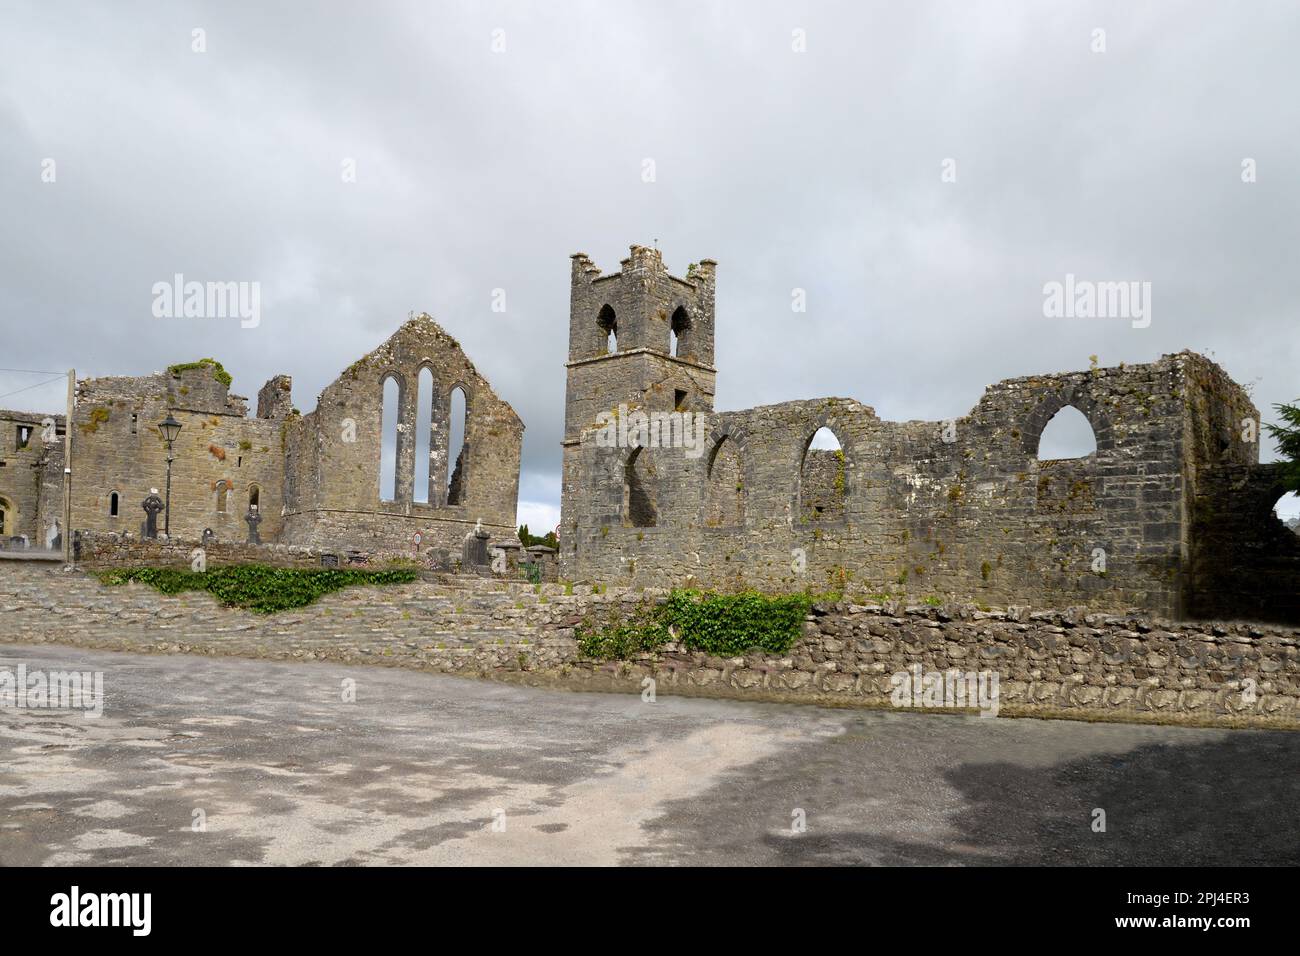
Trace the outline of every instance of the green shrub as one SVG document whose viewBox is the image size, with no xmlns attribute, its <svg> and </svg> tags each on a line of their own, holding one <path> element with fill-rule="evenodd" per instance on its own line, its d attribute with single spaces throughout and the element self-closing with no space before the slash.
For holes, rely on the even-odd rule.
<svg viewBox="0 0 1300 956">
<path fill-rule="evenodd" d="M 240 565 L 214 568 L 201 572 L 175 568 L 130 568 L 101 571 L 97 576 L 105 585 L 121 585 L 133 580 L 148 584 L 167 595 L 194 590 L 209 591 L 224 605 L 243 607 L 259 613 L 270 613 L 309 605 L 324 594 L 354 585 L 388 585 L 406 583 L 417 579 L 417 571 L 409 568 L 394 568 L 385 570 L 276 568 L 262 565 Z"/>
<path fill-rule="evenodd" d="M 581 655 L 588 658 L 603 660 L 625 660 L 639 654 L 656 651 L 671 638 L 668 631 L 659 620 L 658 610 L 641 607 L 628 618 L 596 622 L 588 619 L 574 628 Z"/>
<path fill-rule="evenodd" d="M 803 622 L 814 599 L 810 594 L 770 596 L 755 592 L 732 594 L 703 593 L 691 590 L 674 590 L 664 604 L 657 607 L 642 605 L 624 618 L 615 611 L 605 621 L 586 620 L 574 630 L 583 657 L 607 660 L 623 659 L 660 649 L 665 642 L 675 639 L 687 649 L 722 656 L 737 656 L 753 649 L 778 654 L 787 652 L 802 632 Z"/>
<path fill-rule="evenodd" d="M 735 656 L 754 649 L 777 654 L 787 652 L 802 632 L 802 626 L 814 599 L 808 594 L 771 596 L 752 591 L 733 594 L 704 593 L 687 590 L 674 590 L 662 609 L 662 621 L 686 648 L 723 656 Z"/>
</svg>

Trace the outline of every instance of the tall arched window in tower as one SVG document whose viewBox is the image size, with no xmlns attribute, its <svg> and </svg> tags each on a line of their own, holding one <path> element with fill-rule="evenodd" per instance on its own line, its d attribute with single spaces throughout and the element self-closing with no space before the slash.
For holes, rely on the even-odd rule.
<svg viewBox="0 0 1300 956">
<path fill-rule="evenodd" d="M 689 334 L 691 327 L 691 321 L 689 315 L 683 306 L 678 306 L 673 312 L 670 322 L 670 355 L 685 357 L 689 352 Z"/>
<path fill-rule="evenodd" d="M 433 396 L 434 390 L 433 374 L 428 367 L 422 367 L 417 377 L 417 397 L 414 476 L 412 499 L 418 503 L 428 503 L 430 483 Z"/>
<path fill-rule="evenodd" d="M 1037 456 L 1039 461 L 1080 458 L 1096 453 L 1097 447 L 1094 430 L 1088 420 L 1079 409 L 1071 405 L 1065 405 L 1049 420 L 1040 435 Z"/>
<path fill-rule="evenodd" d="M 396 376 L 385 376 L 382 385 L 383 400 L 381 418 L 381 448 L 379 481 L 381 501 L 394 501 L 396 495 L 397 447 L 399 410 L 401 394 L 401 386 Z"/>
<path fill-rule="evenodd" d="M 249 485 L 248 500 L 248 507 L 250 512 L 258 511 L 260 508 L 260 487 L 256 484 Z"/>
<path fill-rule="evenodd" d="M 814 523 L 844 518 L 847 469 L 844 453 L 837 437 L 831 429 L 822 426 L 813 434 L 806 445 L 802 460 L 799 481 L 799 518 L 803 523 Z"/>
<path fill-rule="evenodd" d="M 468 418 L 467 396 L 463 388 L 458 386 L 452 390 L 449 401 L 448 438 L 448 452 L 447 505 L 459 505 L 464 503 L 465 463 L 468 452 L 467 432 Z"/>
<path fill-rule="evenodd" d="M 222 479 L 217 482 L 216 491 L 216 511 L 222 514 L 226 513 L 227 509 L 228 497 L 231 486 L 231 482 L 227 479 Z"/>
<path fill-rule="evenodd" d="M 601 309 L 597 318 L 597 325 L 606 335 L 606 354 L 612 354 L 617 352 L 617 321 L 615 313 L 612 307 L 606 303 Z"/>
<path fill-rule="evenodd" d="M 744 525 L 743 494 L 743 474 L 739 451 L 734 441 L 724 435 L 714 448 L 708 466 L 705 521 L 706 527 L 738 527 Z"/>
<path fill-rule="evenodd" d="M 117 517 L 119 514 L 119 497 L 118 492 L 114 491 L 110 493 L 109 500 L 109 517 Z"/>
<path fill-rule="evenodd" d="M 638 447 L 631 452 L 625 466 L 622 513 L 624 525 L 635 527 L 651 527 L 657 525 L 657 510 L 650 481 L 653 474 L 653 467 L 649 456 L 644 448 Z"/>
</svg>

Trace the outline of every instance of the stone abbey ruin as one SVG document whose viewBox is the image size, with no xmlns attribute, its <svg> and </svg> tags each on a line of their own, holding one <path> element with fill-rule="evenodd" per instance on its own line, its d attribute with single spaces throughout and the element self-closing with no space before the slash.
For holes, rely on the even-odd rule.
<svg viewBox="0 0 1300 956">
<path fill-rule="evenodd" d="M 854 399 L 803 400 L 739 411 L 714 412 L 715 262 L 705 259 L 679 278 L 668 273 L 656 249 L 634 246 L 618 273 L 603 275 L 583 253 L 573 256 L 561 532 L 562 575 L 567 579 L 735 589 L 925 595 L 1003 606 L 1137 608 L 1166 617 L 1232 616 L 1300 621 L 1300 540 L 1271 513 L 1284 489 L 1274 466 L 1259 465 L 1259 414 L 1244 391 L 1214 362 L 1188 351 L 1149 364 L 1016 378 L 990 386 L 969 414 L 953 422 L 886 422 Z M 1096 452 L 1078 460 L 1038 461 L 1039 438 L 1049 420 L 1066 406 L 1077 408 L 1094 428 Z M 700 413 L 709 427 L 699 456 L 652 432 L 674 426 L 673 412 Z M 812 438 L 823 426 L 835 433 L 840 451 L 811 448 Z M 637 418 L 619 431 L 639 441 L 610 441 L 610 415 Z"/>
<path fill-rule="evenodd" d="M 408 320 L 385 343 L 350 366 L 320 394 L 315 410 L 303 416 L 292 405 L 290 376 L 277 374 L 259 390 L 255 416 L 249 417 L 245 398 L 229 393 L 230 377 L 216 362 L 195 362 L 148 376 L 95 378 L 77 381 L 71 440 L 71 514 L 79 557 L 93 563 L 147 559 L 188 561 L 189 547 L 207 543 L 221 556 L 240 560 L 354 562 L 399 554 L 445 565 L 459 557 L 466 534 L 501 537 L 514 534 L 523 422 L 480 375 L 455 340 L 425 314 Z M 5 425 L 0 491 L 6 541 L 54 546 L 62 530 L 63 417 L 0 412 Z M 167 553 L 157 545 L 162 516 L 149 529 L 142 503 L 163 493 L 168 455 L 157 424 L 170 414 L 182 424 L 173 451 L 170 536 L 179 546 Z M 447 482 L 452 398 L 457 391 L 465 398 L 463 440 Z M 396 419 L 386 443 L 382 433 L 385 384 L 396 384 Z M 417 489 L 415 461 L 418 441 L 428 442 L 425 488 Z M 386 444 L 395 460 L 388 493 L 381 487 L 380 459 Z M 427 404 L 428 434 L 417 436 L 419 402 Z"/>
<path fill-rule="evenodd" d="M 567 581 L 629 587 L 696 587 L 959 601 L 979 605 L 1137 610 L 1175 620 L 1221 617 L 1300 623 L 1300 541 L 1270 510 L 1284 490 L 1275 466 L 1259 464 L 1259 415 L 1248 396 L 1215 362 L 1187 351 L 1148 364 L 1029 376 L 992 384 L 967 415 L 952 422 L 883 422 L 870 407 L 848 398 L 802 400 L 738 411 L 715 412 L 715 261 L 705 259 L 674 277 L 656 249 L 634 245 L 618 272 L 604 276 L 585 254 L 572 256 L 560 546 L 549 573 Z M 218 363 L 190 363 L 148 376 L 80 379 L 70 426 L 71 523 L 77 558 L 85 564 L 187 562 L 190 549 L 205 543 L 214 559 L 298 564 L 366 564 L 401 555 L 435 567 L 519 576 L 515 524 L 523 424 L 443 329 L 422 315 L 342 372 L 305 416 L 292 407 L 289 376 L 276 375 L 260 389 L 253 416 Z M 0 539 L 9 549 L 58 547 L 64 533 L 64 416 L 0 411 Z M 1050 419 L 1071 405 L 1093 428 L 1097 450 L 1081 459 L 1039 460 L 1039 438 Z M 167 453 L 156 424 L 170 414 L 183 424 L 174 448 L 169 537 L 144 507 L 164 486 Z M 453 393 L 466 400 L 460 453 L 450 447 Z M 386 441 L 383 408 L 385 383 L 395 383 L 397 413 Z M 816 447 L 812 437 L 825 427 L 840 449 Z M 385 490 L 380 462 L 387 448 L 393 460 Z M 512 554 L 508 563 L 489 560 L 497 547 Z"/>
</svg>

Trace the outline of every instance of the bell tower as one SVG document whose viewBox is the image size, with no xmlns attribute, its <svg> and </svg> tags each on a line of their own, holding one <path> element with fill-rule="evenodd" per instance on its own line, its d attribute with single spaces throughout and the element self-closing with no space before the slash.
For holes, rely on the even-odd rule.
<svg viewBox="0 0 1300 956">
<path fill-rule="evenodd" d="M 567 369 L 561 533 L 561 561 L 571 554 L 577 512 L 571 497 L 586 490 L 577 454 L 583 429 L 597 425 L 601 412 L 618 414 L 620 406 L 644 412 L 687 411 L 701 413 L 713 412 L 716 372 L 714 365 L 714 303 L 716 262 L 710 258 L 691 265 L 683 278 L 669 274 L 657 249 L 634 244 L 618 272 L 604 276 L 584 252 L 571 256 L 571 302 Z"/>
<path fill-rule="evenodd" d="M 564 443 L 576 442 L 583 428 L 595 423 L 599 412 L 616 410 L 620 404 L 644 411 L 712 411 L 715 385 L 714 350 L 714 297 L 716 262 L 708 258 L 690 266 L 684 278 L 668 274 L 658 249 L 633 244 L 619 272 L 604 276 L 583 252 L 572 256 L 570 319 Z"/>
</svg>

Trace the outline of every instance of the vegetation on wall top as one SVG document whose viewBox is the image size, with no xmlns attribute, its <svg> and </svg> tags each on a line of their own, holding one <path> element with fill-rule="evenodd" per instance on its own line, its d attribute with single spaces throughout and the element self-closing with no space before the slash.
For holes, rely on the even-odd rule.
<svg viewBox="0 0 1300 956">
<path fill-rule="evenodd" d="M 176 375 L 188 370 L 208 367 L 213 369 L 214 379 L 229 388 L 233 381 L 232 377 L 224 368 L 221 362 L 212 358 L 203 358 L 194 362 L 174 364 L 168 367 L 169 374 Z"/>
</svg>

